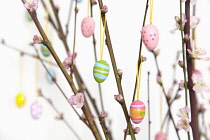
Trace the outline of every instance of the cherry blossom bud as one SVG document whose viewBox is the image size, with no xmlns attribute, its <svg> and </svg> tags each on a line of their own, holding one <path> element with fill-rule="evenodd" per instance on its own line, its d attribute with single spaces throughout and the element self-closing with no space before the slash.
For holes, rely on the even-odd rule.
<svg viewBox="0 0 210 140">
<path fill-rule="evenodd" d="M 158 56 L 160 52 L 160 49 L 159 48 L 154 51 L 155 56 Z"/>
<path fill-rule="evenodd" d="M 108 12 L 108 7 L 105 5 L 104 5 L 101 11 L 102 13 L 103 14 L 104 14 Z"/>
<path fill-rule="evenodd" d="M 187 42 L 190 38 L 190 34 L 185 34 L 184 37 L 184 42 Z"/>
<path fill-rule="evenodd" d="M 101 112 L 99 116 L 101 119 L 107 116 L 107 113 L 105 111 L 101 111 Z"/>
<path fill-rule="evenodd" d="M 135 127 L 134 129 L 134 133 L 137 134 L 140 132 L 140 127 Z"/>
<path fill-rule="evenodd" d="M 181 68 L 185 68 L 184 67 L 183 61 L 179 60 L 178 63 L 178 64 Z"/>
<path fill-rule="evenodd" d="M 115 101 L 116 99 L 119 103 L 123 103 L 122 102 L 124 99 L 122 95 L 120 94 L 116 95 L 114 95 Z"/>
<path fill-rule="evenodd" d="M 162 80 L 161 76 L 158 75 L 157 78 L 157 83 L 161 85 L 162 85 Z"/>
<path fill-rule="evenodd" d="M 117 70 L 119 76 L 122 76 L 123 75 L 123 71 L 120 69 Z"/>
<path fill-rule="evenodd" d="M 38 35 L 34 35 L 33 40 L 33 44 L 43 44 L 43 42 L 42 38 L 37 36 Z"/>
</svg>

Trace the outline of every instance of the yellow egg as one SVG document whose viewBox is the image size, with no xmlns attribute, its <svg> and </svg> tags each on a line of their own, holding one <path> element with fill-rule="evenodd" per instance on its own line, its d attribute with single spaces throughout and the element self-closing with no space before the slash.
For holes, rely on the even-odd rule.
<svg viewBox="0 0 210 140">
<path fill-rule="evenodd" d="M 21 107 L 25 104 L 26 98 L 25 94 L 24 94 L 20 92 L 20 93 L 16 95 L 16 105 L 19 107 Z"/>
</svg>

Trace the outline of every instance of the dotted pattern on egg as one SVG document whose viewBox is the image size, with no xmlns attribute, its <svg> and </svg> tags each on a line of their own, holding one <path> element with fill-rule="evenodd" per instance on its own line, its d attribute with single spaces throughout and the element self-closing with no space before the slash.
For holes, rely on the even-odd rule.
<svg viewBox="0 0 210 140">
<path fill-rule="evenodd" d="M 159 40 L 159 34 L 157 28 L 153 25 L 149 24 L 149 25 L 144 26 L 141 33 L 142 39 L 142 40 L 144 44 L 149 50 L 153 50 L 157 47 Z"/>
<path fill-rule="evenodd" d="M 35 101 L 37 102 L 32 103 L 31 108 L 31 114 L 33 119 L 39 119 L 42 113 L 42 106 L 39 102 Z"/>
<path fill-rule="evenodd" d="M 94 19 L 90 17 L 87 17 L 83 19 L 81 25 L 81 29 L 83 36 L 87 38 L 91 36 L 92 35 L 93 35 L 95 28 L 95 23 Z"/>
</svg>

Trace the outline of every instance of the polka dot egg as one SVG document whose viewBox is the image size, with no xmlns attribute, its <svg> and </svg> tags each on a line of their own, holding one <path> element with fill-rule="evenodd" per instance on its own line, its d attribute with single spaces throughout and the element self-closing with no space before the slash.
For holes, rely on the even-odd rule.
<svg viewBox="0 0 210 140">
<path fill-rule="evenodd" d="M 37 119 L 39 119 L 42 113 L 42 105 L 38 102 L 36 101 L 32 103 L 31 108 L 31 112 L 32 118 L 36 120 Z"/>
<path fill-rule="evenodd" d="M 51 53 L 50 52 L 46 46 L 42 44 L 41 45 L 41 50 L 42 54 L 46 57 L 50 56 Z"/>
<path fill-rule="evenodd" d="M 82 20 L 81 28 L 83 36 L 87 38 L 91 36 L 92 35 L 93 35 L 95 27 L 95 23 L 94 19 L 90 17 L 87 17 Z"/>
<path fill-rule="evenodd" d="M 94 80 L 95 78 L 96 82 L 101 83 L 105 81 L 109 74 L 109 69 L 110 69 L 109 65 L 106 61 L 102 60 L 98 61 L 97 61 L 93 68 L 93 72 Z"/>
<path fill-rule="evenodd" d="M 25 103 L 26 102 L 26 98 L 25 94 L 20 92 L 20 93 L 16 95 L 16 104 L 18 107 L 22 107 Z"/>
<path fill-rule="evenodd" d="M 142 28 L 141 35 L 144 45 L 146 46 L 148 50 L 153 50 L 157 47 L 159 40 L 159 35 L 158 30 L 154 25 L 150 24 L 146 25 Z"/>
<path fill-rule="evenodd" d="M 144 119 L 145 113 L 145 109 L 146 111 L 144 103 L 142 101 L 138 100 L 137 100 L 133 102 L 132 103 L 130 106 L 130 116 L 133 123 L 138 124 Z"/>
<path fill-rule="evenodd" d="M 53 84 L 53 82 L 51 76 L 52 76 L 55 77 L 56 75 L 55 71 L 53 69 L 49 69 L 49 73 L 52 75 L 50 76 L 46 71 L 46 77 L 47 81 L 49 84 Z"/>
</svg>

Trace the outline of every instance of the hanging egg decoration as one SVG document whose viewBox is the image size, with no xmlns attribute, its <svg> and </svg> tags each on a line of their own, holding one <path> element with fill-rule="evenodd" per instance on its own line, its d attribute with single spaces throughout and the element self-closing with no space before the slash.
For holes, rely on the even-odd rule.
<svg viewBox="0 0 210 140">
<path fill-rule="evenodd" d="M 155 140 L 167 140 L 167 135 L 166 134 L 162 132 L 158 132 L 155 136 Z"/>
<path fill-rule="evenodd" d="M 95 22 L 93 18 L 91 17 L 87 17 L 83 19 L 81 25 L 81 29 L 83 36 L 87 38 L 91 36 L 92 35 L 93 35 L 95 27 Z"/>
<path fill-rule="evenodd" d="M 144 45 L 146 46 L 148 50 L 153 50 L 157 47 L 159 40 L 159 35 L 158 30 L 154 25 L 150 24 L 146 25 L 142 28 L 141 35 Z"/>
<path fill-rule="evenodd" d="M 50 52 L 46 46 L 42 44 L 41 45 L 41 50 L 42 54 L 46 57 L 50 56 L 51 53 Z"/>
<path fill-rule="evenodd" d="M 48 70 L 51 75 L 51 76 L 46 72 L 46 77 L 47 81 L 49 84 L 53 84 L 53 81 L 51 77 L 52 76 L 53 77 L 57 76 L 56 75 L 55 71 L 52 69 L 50 69 Z"/>
<path fill-rule="evenodd" d="M 42 105 L 37 101 L 36 101 L 32 103 L 31 108 L 31 112 L 32 118 L 36 120 L 39 119 L 42 113 Z"/>
<path fill-rule="evenodd" d="M 84 0 L 77 0 L 78 3 L 80 3 Z"/>
<path fill-rule="evenodd" d="M 130 116 L 133 123 L 138 124 L 144 119 L 145 114 L 145 110 L 146 110 L 145 106 L 143 102 L 139 100 L 135 100 L 130 106 Z"/>
<path fill-rule="evenodd" d="M 24 93 L 20 92 L 20 93 L 16 95 L 16 104 L 18 107 L 22 107 L 24 105 L 26 101 L 26 97 Z"/>
<path fill-rule="evenodd" d="M 96 82 L 101 83 L 105 81 L 109 74 L 109 69 L 110 69 L 109 65 L 106 61 L 102 60 L 100 60 L 96 62 L 93 68 L 93 75 Z"/>
</svg>

